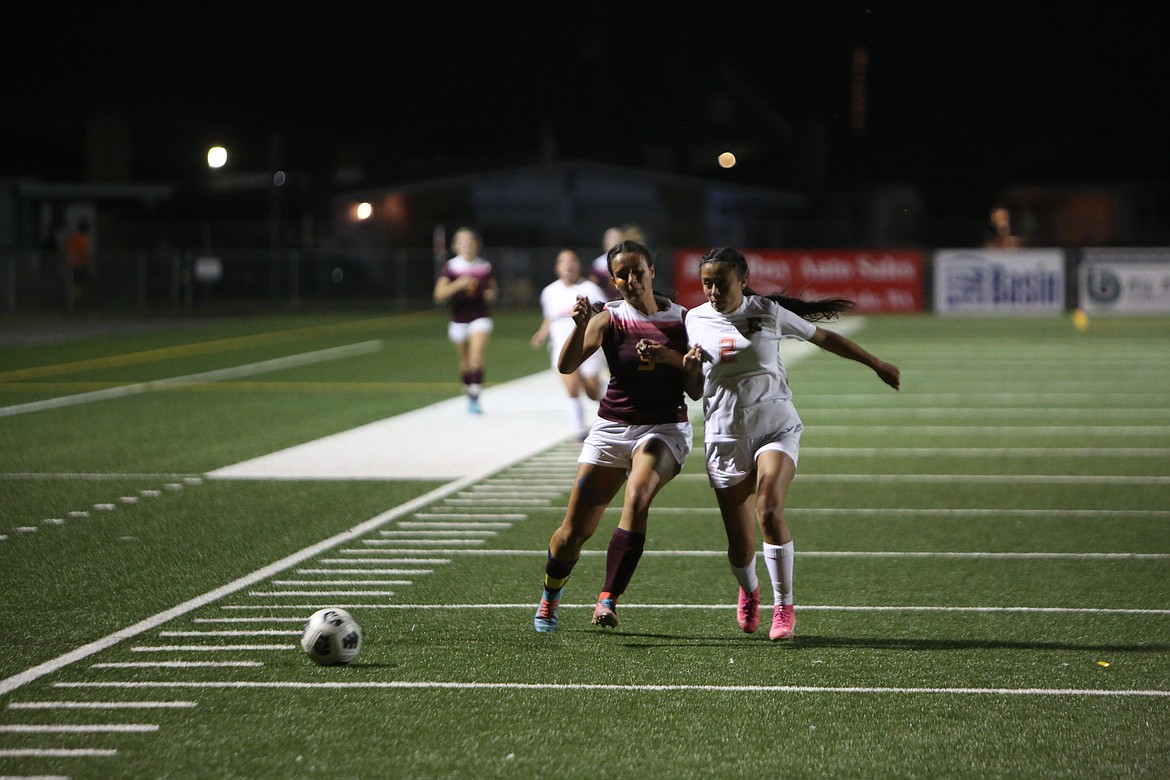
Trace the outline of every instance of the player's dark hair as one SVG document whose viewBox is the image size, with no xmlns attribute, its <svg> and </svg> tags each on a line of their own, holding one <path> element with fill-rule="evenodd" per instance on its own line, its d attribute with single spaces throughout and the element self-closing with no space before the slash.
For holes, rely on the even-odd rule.
<svg viewBox="0 0 1170 780">
<path fill-rule="evenodd" d="M 854 301 L 843 298 L 827 298 L 807 300 L 800 297 L 779 293 L 762 296 L 770 299 L 808 321 L 822 321 L 836 319 L 840 313 L 853 309 Z M 716 247 L 705 253 L 700 260 L 700 268 L 705 263 L 727 263 L 740 278 L 749 278 L 749 269 L 746 259 L 742 253 L 730 247 Z M 744 290 L 744 295 L 762 295 L 752 289 L 749 284 Z"/>
</svg>

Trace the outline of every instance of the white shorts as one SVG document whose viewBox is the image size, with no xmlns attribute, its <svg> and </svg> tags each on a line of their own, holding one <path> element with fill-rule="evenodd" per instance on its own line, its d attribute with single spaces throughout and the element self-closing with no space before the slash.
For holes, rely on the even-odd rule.
<svg viewBox="0 0 1170 780">
<path fill-rule="evenodd" d="M 489 317 L 482 317 L 474 320 L 469 323 L 464 323 L 448 322 L 448 337 L 451 342 L 457 344 L 461 344 L 467 342 L 470 334 L 479 333 L 491 333 L 493 329 L 493 320 Z"/>
<path fill-rule="evenodd" d="M 794 463 L 798 463 L 799 446 L 803 425 L 799 423 L 769 435 L 749 439 L 709 442 L 705 442 L 705 458 L 710 485 L 715 489 L 727 488 L 737 484 L 753 472 L 757 459 L 762 452 L 773 450 L 783 452 L 790 456 Z"/>
<path fill-rule="evenodd" d="M 599 418 L 593 425 L 583 444 L 578 462 L 608 467 L 631 469 L 634 452 L 652 439 L 660 440 L 668 447 L 680 468 L 692 448 L 693 434 L 690 422 L 668 423 L 645 425 L 629 425 Z"/>
</svg>

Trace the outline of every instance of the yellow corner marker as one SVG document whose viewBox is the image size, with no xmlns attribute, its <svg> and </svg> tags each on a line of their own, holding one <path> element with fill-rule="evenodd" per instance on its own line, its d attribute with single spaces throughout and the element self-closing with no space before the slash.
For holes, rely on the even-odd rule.
<svg viewBox="0 0 1170 780">
<path fill-rule="evenodd" d="M 1084 310 L 1077 308 L 1072 315 L 1072 321 L 1075 328 L 1079 331 L 1084 331 L 1088 329 L 1089 325 L 1089 320 Z"/>
</svg>

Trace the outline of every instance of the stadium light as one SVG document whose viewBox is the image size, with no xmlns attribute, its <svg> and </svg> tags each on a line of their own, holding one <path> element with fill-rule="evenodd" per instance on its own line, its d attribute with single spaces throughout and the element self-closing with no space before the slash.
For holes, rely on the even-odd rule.
<svg viewBox="0 0 1170 780">
<path fill-rule="evenodd" d="M 727 169 L 734 167 L 737 162 L 735 155 L 730 152 L 723 152 L 718 157 L 718 163 L 722 168 Z"/>
<path fill-rule="evenodd" d="M 221 168 L 227 163 L 228 153 L 225 147 L 219 146 L 213 146 L 208 149 L 207 154 L 207 163 L 210 168 L 215 169 Z"/>
</svg>

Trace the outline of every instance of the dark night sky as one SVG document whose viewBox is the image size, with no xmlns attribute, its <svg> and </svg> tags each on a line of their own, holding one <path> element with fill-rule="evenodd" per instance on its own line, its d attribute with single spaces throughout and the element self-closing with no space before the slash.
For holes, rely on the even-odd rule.
<svg viewBox="0 0 1170 780">
<path fill-rule="evenodd" d="M 205 3 L 8 3 L 0 13 L 0 176 L 35 176 L 50 180 L 83 179 L 85 118 L 106 110 L 124 118 L 129 129 L 131 172 L 137 181 L 158 181 L 199 175 L 207 143 L 218 139 L 231 149 L 235 166 L 269 168 L 273 133 L 279 133 L 282 167 L 360 164 L 377 184 L 531 162 L 548 136 L 561 157 L 661 169 L 782 188 L 888 180 L 914 182 L 941 208 L 967 209 L 1009 183 L 1066 181 L 1165 180 L 1170 169 L 1169 27 L 1155 11 L 1162 3 L 1097 2 L 1070 4 L 904 2 L 710 3 L 499 2 Z M 850 56 L 859 43 L 869 49 L 868 134 L 858 139 L 849 127 Z M 686 153 L 693 147 L 741 149 L 742 164 L 729 173 Z"/>
</svg>

